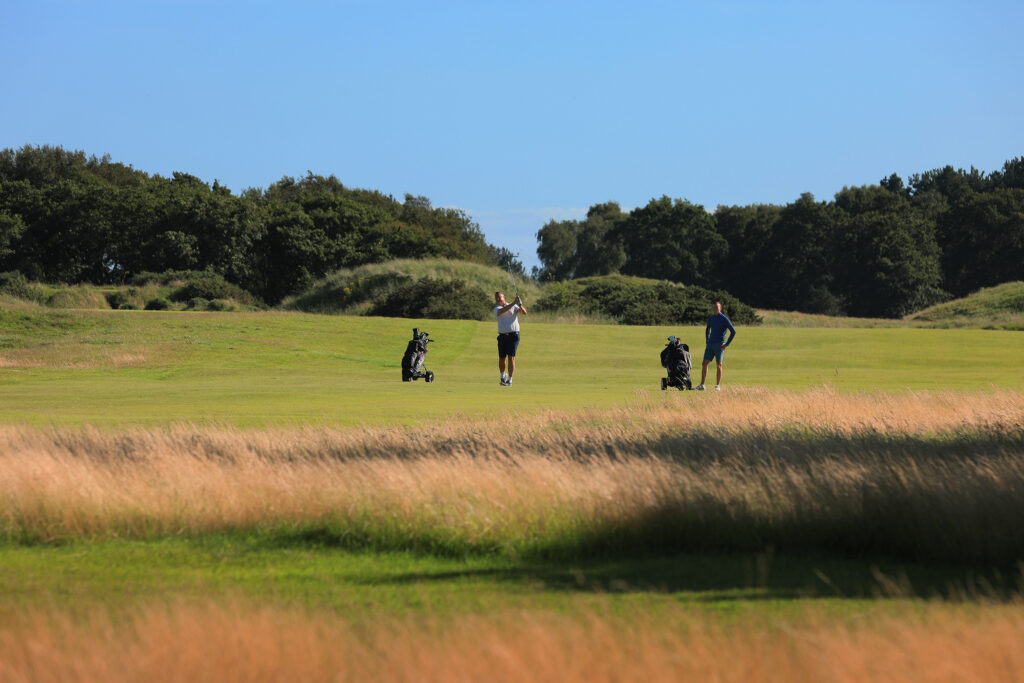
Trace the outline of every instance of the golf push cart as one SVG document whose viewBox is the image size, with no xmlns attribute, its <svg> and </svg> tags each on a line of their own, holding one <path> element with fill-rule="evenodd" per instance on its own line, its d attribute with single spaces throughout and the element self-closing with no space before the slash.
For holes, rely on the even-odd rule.
<svg viewBox="0 0 1024 683">
<path fill-rule="evenodd" d="M 434 382 L 434 372 L 424 369 L 424 360 L 427 353 L 427 345 L 434 340 L 428 339 L 428 332 L 420 332 L 418 328 L 413 328 L 413 337 L 408 343 L 401 362 L 402 370 L 402 381 L 407 382 L 423 378 L 428 383 Z"/>
<path fill-rule="evenodd" d="M 667 377 L 661 378 L 661 389 L 665 390 L 669 387 L 674 387 L 681 391 L 692 389 L 690 374 L 692 363 L 688 345 L 682 342 L 676 336 L 669 336 L 667 344 L 661 353 L 661 365 L 667 369 Z"/>
</svg>

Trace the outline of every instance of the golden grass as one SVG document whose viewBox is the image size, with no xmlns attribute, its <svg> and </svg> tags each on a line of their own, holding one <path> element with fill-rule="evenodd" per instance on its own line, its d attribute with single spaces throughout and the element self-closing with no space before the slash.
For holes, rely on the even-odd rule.
<svg viewBox="0 0 1024 683">
<path fill-rule="evenodd" d="M 49 368 L 72 369 L 94 369 L 136 367 L 145 365 L 148 359 L 147 354 L 121 350 L 100 350 L 90 349 L 81 345 L 52 345 L 41 348 L 8 350 L 0 354 L 0 368 Z"/>
<path fill-rule="evenodd" d="M 812 612 L 792 623 L 740 623 L 687 615 L 676 609 L 671 616 L 527 613 L 516 612 L 487 616 L 466 615 L 444 623 L 427 618 L 379 621 L 356 627 L 338 615 L 280 609 L 213 606 L 150 607 L 126 618 L 113 619 L 100 611 L 83 620 L 52 614 L 23 616 L 0 625 L 0 680 L 5 681 L 326 681 L 640 681 L 833 682 L 862 681 L 1016 681 L 1024 678 L 1024 611 L 1017 605 L 971 612 L 933 605 L 908 614 L 876 616 L 860 622 L 829 620 Z"/>
<path fill-rule="evenodd" d="M 244 430 L 187 426 L 117 431 L 0 427 L 0 536 L 20 543 L 101 537 L 144 537 L 243 530 L 324 529 L 341 543 L 460 552 L 605 552 L 640 548 L 657 552 L 691 549 L 783 548 L 891 553 L 921 559 L 1013 561 L 1024 557 L 1024 532 L 1016 522 L 1024 516 L 1024 396 L 1010 391 L 971 395 L 928 393 L 897 395 L 737 390 L 708 401 L 666 404 L 641 398 L 627 409 L 457 420 L 416 429 L 381 428 Z"/>
</svg>

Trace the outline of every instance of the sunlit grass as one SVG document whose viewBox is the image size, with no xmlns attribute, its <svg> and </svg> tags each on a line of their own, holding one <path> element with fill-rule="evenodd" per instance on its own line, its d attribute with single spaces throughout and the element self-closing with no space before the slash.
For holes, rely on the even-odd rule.
<svg viewBox="0 0 1024 683">
<path fill-rule="evenodd" d="M 790 681 L 1015 681 L 1024 667 L 1024 611 L 1017 605 L 976 613 L 940 606 L 859 621 L 836 621 L 811 610 L 797 620 L 778 624 L 759 619 L 737 623 L 677 610 L 651 614 L 505 612 L 437 621 L 430 618 L 384 619 L 368 625 L 355 625 L 329 612 L 235 605 L 147 607 L 127 618 L 112 618 L 100 610 L 83 619 L 45 612 L 8 620 L 0 628 L 0 676 L 8 680 L 63 681 L 93 680 L 200 681 L 300 680 L 477 681 Z"/>
<path fill-rule="evenodd" d="M 777 394 L 746 390 L 680 409 L 649 401 L 618 410 L 503 417 L 488 421 L 464 419 L 415 430 L 379 428 L 244 431 L 187 427 L 112 432 L 81 429 L 0 428 L 0 533 L 10 543 L 43 543 L 82 538 L 138 538 L 230 532 L 319 535 L 343 547 L 453 554 L 476 553 L 542 557 L 764 549 L 1011 564 L 1024 556 L 1024 532 L 1016 523 L 1024 514 L 1024 401 L 1017 391 L 953 398 L 946 394 L 848 395 L 827 391 Z"/>
</svg>

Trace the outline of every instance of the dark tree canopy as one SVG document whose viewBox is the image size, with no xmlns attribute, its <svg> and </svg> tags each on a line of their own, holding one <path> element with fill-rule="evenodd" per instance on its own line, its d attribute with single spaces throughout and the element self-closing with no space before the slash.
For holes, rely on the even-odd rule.
<svg viewBox="0 0 1024 683">
<path fill-rule="evenodd" d="M 615 203 L 593 205 L 586 221 L 549 222 L 538 234 L 539 276 L 555 280 L 616 272 L 724 290 L 757 307 L 831 314 L 899 317 L 953 296 L 962 296 L 980 287 L 1024 279 L 1024 158 L 1014 158 L 992 174 L 946 166 L 902 179 L 896 173 L 881 179 L 877 185 L 845 187 L 830 201 L 819 202 L 807 192 L 787 205 L 719 206 L 713 215 L 688 201 L 663 197 L 624 214 Z M 607 207 L 615 207 L 610 229 L 588 230 L 592 215 L 605 215 Z"/>
<path fill-rule="evenodd" d="M 478 225 L 459 209 L 435 209 L 427 198 L 407 195 L 402 203 L 377 191 L 348 188 L 334 176 L 285 177 L 265 189 L 247 189 L 237 196 L 216 181 L 211 185 L 192 175 L 175 171 L 170 179 L 145 173 L 123 164 L 58 147 L 28 147 L 0 150 L 0 272 L 17 271 L 31 279 L 55 282 L 121 283 L 138 273 L 171 270 L 208 270 L 272 303 L 306 288 L 316 279 L 340 268 L 400 257 L 450 257 L 497 265 L 505 253 L 487 243 Z"/>
</svg>

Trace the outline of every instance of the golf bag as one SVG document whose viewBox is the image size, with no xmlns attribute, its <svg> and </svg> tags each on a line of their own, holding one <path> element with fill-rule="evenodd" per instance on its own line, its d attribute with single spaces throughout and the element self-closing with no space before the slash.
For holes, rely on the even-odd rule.
<svg viewBox="0 0 1024 683">
<path fill-rule="evenodd" d="M 661 353 L 661 364 L 667 371 L 667 377 L 661 378 L 661 389 L 665 390 L 669 387 L 674 387 L 681 391 L 692 389 L 690 374 L 692 363 L 688 345 L 677 340 L 673 335 L 668 338 L 668 343 Z"/>
<path fill-rule="evenodd" d="M 413 338 L 409 341 L 401 362 L 402 370 L 402 381 L 407 382 L 422 378 L 429 383 L 434 381 L 434 372 L 424 369 L 424 360 L 427 353 L 427 345 L 434 340 L 428 339 L 428 332 L 420 332 L 418 328 L 413 328 Z"/>
</svg>

